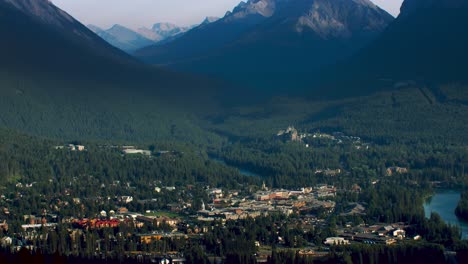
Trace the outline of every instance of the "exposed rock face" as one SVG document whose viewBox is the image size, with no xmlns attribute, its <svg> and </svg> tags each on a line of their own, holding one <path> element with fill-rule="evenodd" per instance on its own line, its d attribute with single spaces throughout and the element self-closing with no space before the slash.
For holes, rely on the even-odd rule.
<svg viewBox="0 0 468 264">
<path fill-rule="evenodd" d="M 393 20 L 386 12 L 380 9 L 370 1 L 364 0 L 340 0 L 336 1 L 324 0 L 315 0 L 313 1 L 302 1 L 308 6 L 304 6 L 305 14 L 299 17 L 296 26 L 296 31 L 301 32 L 308 29 L 312 30 L 323 37 L 349 37 L 353 35 L 353 32 L 362 31 L 372 31 L 376 32 L 381 31 Z"/>
<path fill-rule="evenodd" d="M 269 17 L 273 15 L 276 9 L 277 3 L 278 2 L 288 1 L 286 0 L 250 0 L 247 2 L 242 2 L 234 9 L 232 13 L 227 14 L 226 19 L 230 20 L 241 19 L 247 16 L 252 15 L 260 15 L 264 17 Z"/>
<path fill-rule="evenodd" d="M 382 31 L 393 19 L 390 15 L 368 0 L 251 0 L 247 2 L 241 2 L 232 12 L 228 12 L 222 20 L 228 22 L 239 20 L 255 15 L 267 18 L 278 19 L 285 24 L 295 23 L 294 29 L 300 33 L 307 30 L 311 30 L 324 37 L 348 37 L 352 35 L 353 31 Z"/>
</svg>

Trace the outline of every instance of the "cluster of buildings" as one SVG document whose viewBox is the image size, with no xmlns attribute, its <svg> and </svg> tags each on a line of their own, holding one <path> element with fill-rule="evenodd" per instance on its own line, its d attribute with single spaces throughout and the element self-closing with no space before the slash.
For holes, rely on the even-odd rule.
<svg viewBox="0 0 468 264">
<path fill-rule="evenodd" d="M 281 130 L 277 132 L 276 136 L 286 141 L 304 142 L 306 147 L 308 149 L 310 140 L 305 140 L 309 138 L 313 140 L 324 139 L 337 143 L 335 144 L 341 144 L 345 143 L 353 145 L 358 150 L 364 149 L 365 150 L 369 149 L 370 144 L 362 141 L 360 137 L 352 136 L 348 136 L 341 132 L 335 132 L 331 134 L 324 133 L 318 132 L 312 134 L 306 133 L 299 133 L 297 129 L 293 126 L 289 126 L 286 130 Z"/>
<path fill-rule="evenodd" d="M 208 194 L 212 197 L 212 202 L 207 205 L 203 203 L 202 208 L 198 213 L 198 220 L 203 221 L 213 221 L 217 219 L 228 220 L 234 220 L 264 216 L 274 213 L 280 213 L 286 215 L 290 215 L 294 213 L 308 212 L 316 210 L 320 208 L 330 213 L 334 210 L 336 203 L 325 198 L 332 198 L 336 196 L 336 187 L 327 185 L 320 185 L 313 187 L 303 188 L 299 190 L 292 190 L 278 189 L 268 190 L 264 184 L 262 189 L 252 195 L 244 196 L 239 196 L 237 191 L 225 193 L 218 189 L 212 189 L 208 190 Z"/>
<path fill-rule="evenodd" d="M 397 174 L 404 174 L 408 173 L 408 169 L 404 167 L 400 167 L 394 166 L 395 167 L 390 167 L 386 169 L 386 174 L 387 176 L 391 176 Z"/>
<path fill-rule="evenodd" d="M 281 130 L 277 133 L 277 137 L 280 137 L 285 139 L 286 140 L 296 141 L 300 141 L 310 135 L 306 134 L 299 134 L 297 128 L 296 130 L 293 126 L 289 126 L 286 130 Z"/>
<path fill-rule="evenodd" d="M 59 150 L 60 149 L 67 149 L 71 151 L 77 151 L 81 152 L 86 150 L 86 147 L 83 145 L 72 144 L 68 144 L 68 145 L 59 146 L 55 146 L 55 149 Z"/>
<path fill-rule="evenodd" d="M 111 228 L 115 228 L 119 226 L 120 225 L 120 221 L 116 219 L 102 219 L 104 220 L 98 219 L 84 219 L 80 220 L 76 220 L 73 222 L 73 226 L 78 228 L 85 229 L 94 229 Z"/>
<path fill-rule="evenodd" d="M 336 176 L 342 173 L 342 170 L 340 169 L 317 169 L 315 172 L 316 176 L 317 174 L 321 174 L 325 176 Z"/>
<path fill-rule="evenodd" d="M 409 227 L 403 223 L 395 223 L 393 224 L 382 224 L 367 226 L 360 226 L 352 228 L 343 228 L 338 230 L 338 237 L 340 240 L 335 240 L 335 242 L 352 243 L 377 244 L 384 244 L 389 245 L 394 244 L 402 240 L 420 240 L 422 236 L 407 237 L 405 229 Z M 329 242 L 331 241 L 334 239 L 330 239 Z"/>
</svg>

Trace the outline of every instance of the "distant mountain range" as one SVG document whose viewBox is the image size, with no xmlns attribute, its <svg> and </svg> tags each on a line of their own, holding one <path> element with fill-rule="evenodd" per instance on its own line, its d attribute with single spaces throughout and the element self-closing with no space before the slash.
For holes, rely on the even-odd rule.
<svg viewBox="0 0 468 264">
<path fill-rule="evenodd" d="M 171 23 L 155 23 L 151 29 L 144 27 L 139 28 L 135 31 L 118 24 L 116 24 L 112 27 L 106 30 L 94 25 L 88 25 L 88 28 L 110 44 L 126 52 L 131 53 L 139 49 L 165 41 L 174 39 L 181 36 L 186 32 L 195 27 L 209 24 L 216 21 L 219 18 L 213 17 L 207 17 L 200 25 L 188 27 L 181 27 Z"/>
<path fill-rule="evenodd" d="M 184 33 L 192 28 L 193 27 L 180 27 L 174 24 L 168 23 L 155 23 L 151 29 L 150 29 L 143 27 L 137 30 L 137 32 L 146 37 L 156 42 L 158 42 L 171 37 Z"/>
<path fill-rule="evenodd" d="M 206 26 L 193 29 L 177 39 L 158 45 L 143 48 L 135 53 L 137 57 L 147 62 L 166 66 L 174 69 L 211 75 L 254 87 L 263 87 L 263 90 L 287 90 L 295 84 L 301 82 L 322 67 L 347 58 L 368 44 L 384 31 L 394 18 L 368 0 L 250 0 L 241 3 L 221 19 Z"/>
<path fill-rule="evenodd" d="M 155 42 L 145 37 L 140 34 L 120 25 L 117 24 L 107 30 L 104 30 L 96 26 L 92 25 L 88 25 L 88 28 L 110 44 L 122 50 L 127 52 L 131 52 L 136 50 L 150 45 L 155 44 Z"/>
</svg>

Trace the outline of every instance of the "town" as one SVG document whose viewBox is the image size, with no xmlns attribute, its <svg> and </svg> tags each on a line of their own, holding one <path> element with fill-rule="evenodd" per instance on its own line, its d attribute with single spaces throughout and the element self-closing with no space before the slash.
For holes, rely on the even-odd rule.
<svg viewBox="0 0 468 264">
<path fill-rule="evenodd" d="M 215 226 L 224 228 L 231 222 L 262 218 L 275 215 L 284 217 L 287 221 L 278 222 L 277 229 L 286 228 L 299 228 L 304 234 L 327 228 L 337 205 L 335 199 L 338 193 L 343 192 L 360 193 L 360 187 L 356 186 L 350 190 L 340 190 L 333 186 L 324 184 L 292 190 L 282 189 L 271 189 L 264 184 L 249 190 L 230 190 L 219 188 L 204 187 L 206 200 L 183 199 L 179 198 L 178 202 L 168 204 L 160 210 L 131 211 L 125 206 L 137 203 L 147 203 L 152 201 L 138 201 L 133 196 L 97 197 L 92 203 L 105 204 L 110 210 L 99 209 L 99 213 L 80 218 L 75 215 L 59 216 L 63 208 L 73 205 L 79 208 L 82 202 L 81 198 L 73 197 L 68 194 L 60 200 L 51 201 L 51 208 L 45 209 L 39 214 L 22 216 L 21 230 L 13 236 L 2 236 L 1 241 L 2 247 L 18 251 L 22 248 L 27 248 L 32 251 L 40 250 L 45 244 L 53 243 L 50 237 L 55 232 L 65 232 L 72 244 L 84 239 L 87 243 L 91 243 L 89 232 L 107 232 L 111 239 L 94 239 L 91 251 L 93 255 L 102 256 L 109 254 L 108 249 L 117 247 L 119 243 L 126 244 L 124 254 L 130 257 L 161 261 L 169 259 L 174 263 L 183 263 L 185 259 L 184 254 L 168 246 L 160 247 L 162 241 L 196 241 L 213 232 Z M 334 236 L 326 237 L 317 244 L 311 241 L 291 245 L 278 231 L 274 240 L 278 247 L 301 247 L 300 254 L 319 257 L 326 255 L 330 246 L 347 245 L 353 243 L 390 245 L 406 240 L 420 240 L 422 236 L 407 237 L 405 229 L 409 226 L 404 223 L 383 223 L 370 225 L 348 222 L 341 226 L 337 226 Z M 190 191 L 193 186 L 162 186 L 153 188 L 155 194 L 168 193 L 175 195 Z M 265 262 L 271 255 L 271 246 L 263 245 L 264 241 L 254 241 L 257 253 L 256 258 L 258 263 Z M 346 212 L 340 215 L 353 217 L 366 214 L 366 207 L 361 204 L 349 204 Z M 6 219 L 1 225 L 2 230 L 8 231 L 9 225 Z M 3 207 L 3 214 L 11 216 L 8 207 Z M 0 201 L 4 205 L 10 201 L 3 195 Z M 199 203 L 199 208 L 195 209 L 194 203 Z M 59 226 L 66 226 L 65 231 Z M 16 186 L 20 189 L 28 187 Z M 115 230 L 110 232 L 104 230 Z"/>
</svg>

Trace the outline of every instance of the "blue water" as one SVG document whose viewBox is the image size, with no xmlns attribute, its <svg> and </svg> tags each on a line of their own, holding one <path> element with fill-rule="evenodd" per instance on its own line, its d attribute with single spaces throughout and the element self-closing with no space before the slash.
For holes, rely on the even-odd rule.
<svg viewBox="0 0 468 264">
<path fill-rule="evenodd" d="M 433 196 L 426 201 L 424 205 L 425 217 L 429 218 L 431 213 L 434 212 L 438 213 L 445 222 L 450 224 L 455 225 L 460 227 L 462 232 L 462 239 L 468 239 L 468 222 L 462 220 L 458 218 L 455 214 L 455 209 L 460 199 L 461 193 L 457 191 L 451 190 L 442 190 L 436 192 Z"/>
<path fill-rule="evenodd" d="M 256 177 L 260 177 L 262 176 L 255 173 L 245 169 L 238 167 L 228 165 L 224 160 L 217 158 L 211 158 L 211 160 L 229 167 L 235 168 L 235 169 L 239 170 L 240 174 L 245 175 L 243 176 Z"/>
</svg>

